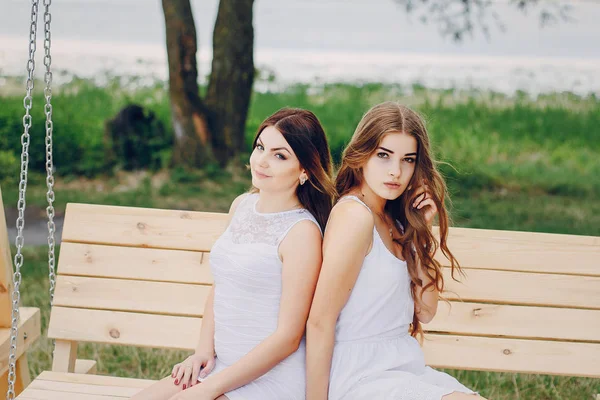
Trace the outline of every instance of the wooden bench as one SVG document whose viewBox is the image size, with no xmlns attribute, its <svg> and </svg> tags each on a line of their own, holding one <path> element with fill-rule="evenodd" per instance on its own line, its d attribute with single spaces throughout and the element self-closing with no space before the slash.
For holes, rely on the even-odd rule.
<svg viewBox="0 0 600 400">
<path fill-rule="evenodd" d="M 227 225 L 226 214 L 73 204 L 69 204 L 66 211 L 55 298 L 49 324 L 49 336 L 57 340 L 52 370 L 40 374 L 18 398 L 23 399 L 100 400 L 128 398 L 153 382 L 148 380 L 71 373 L 75 368 L 77 343 L 86 342 L 191 350 L 196 346 L 200 331 L 203 306 L 212 281 L 207 252 Z M 459 285 L 446 276 L 450 305 L 441 302 L 438 316 L 428 325 L 424 348 L 428 364 L 437 367 L 595 377 L 600 377 L 600 239 L 593 237 L 452 228 L 450 246 L 464 267 L 467 277 Z"/>
</svg>

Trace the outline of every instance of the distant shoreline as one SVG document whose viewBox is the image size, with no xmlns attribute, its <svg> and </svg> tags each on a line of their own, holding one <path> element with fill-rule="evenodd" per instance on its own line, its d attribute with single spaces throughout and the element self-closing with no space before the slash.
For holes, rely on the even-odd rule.
<svg viewBox="0 0 600 400">
<path fill-rule="evenodd" d="M 275 49 L 256 49 L 255 54 L 255 65 L 268 77 L 280 84 L 338 82 L 350 83 L 373 82 L 408 85 L 417 84 L 436 89 L 488 90 L 511 95 L 521 90 L 533 95 L 566 91 L 581 95 L 600 94 L 600 59 L 505 56 L 446 54 L 338 51 Z M 97 78 L 105 75 L 147 78 L 149 82 L 167 79 L 166 51 L 163 45 L 151 44 L 80 40 L 53 40 L 53 66 L 57 84 L 61 84 L 61 75 L 68 80 L 71 75 L 83 78 Z M 0 76 L 24 76 L 27 53 L 26 42 L 20 37 L 0 35 Z M 209 73 L 211 54 L 210 49 L 201 48 L 197 56 L 200 72 L 200 82 Z M 39 41 L 36 54 L 36 65 L 38 76 L 42 76 L 43 62 L 43 42 Z"/>
</svg>

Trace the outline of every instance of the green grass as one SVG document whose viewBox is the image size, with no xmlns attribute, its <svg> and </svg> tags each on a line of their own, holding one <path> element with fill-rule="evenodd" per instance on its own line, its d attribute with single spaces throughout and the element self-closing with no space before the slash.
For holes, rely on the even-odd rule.
<svg viewBox="0 0 600 400">
<path fill-rule="evenodd" d="M 283 106 L 306 107 L 316 113 L 325 127 L 333 154 L 337 160 L 361 116 L 370 106 L 385 100 L 398 100 L 411 106 L 422 113 L 427 121 L 433 145 L 439 159 L 451 163 L 457 171 L 447 167 L 443 171 L 452 177 L 462 189 L 505 188 L 526 192 L 600 197 L 600 100 L 593 96 L 583 98 L 568 94 L 547 95 L 532 99 L 524 96 L 508 97 L 497 93 L 426 89 L 416 86 L 412 88 L 377 84 L 352 85 L 346 84 L 329 84 L 321 86 L 294 85 L 281 92 L 254 93 L 248 119 L 246 137 L 249 144 L 261 120 Z M 122 86 L 116 78 L 104 89 L 85 81 L 78 81 L 56 89 L 54 94 L 55 162 L 58 174 L 64 176 L 73 174 L 93 177 L 99 174 L 109 174 L 104 157 L 104 122 L 115 115 L 122 106 L 131 103 L 140 103 L 152 111 L 170 128 L 170 113 L 166 88 L 159 83 L 152 87 L 136 87 L 131 84 Z M 22 98 L 12 93 L 0 94 L 0 179 L 16 177 L 22 129 Z M 30 170 L 44 172 L 43 98 L 38 95 L 34 100 Z"/>
<path fill-rule="evenodd" d="M 467 197 L 455 195 L 453 199 L 454 208 L 452 213 L 455 226 L 489 229 L 510 230 L 600 236 L 600 202 L 597 198 L 581 197 L 539 195 L 502 191 L 479 191 Z"/>
</svg>

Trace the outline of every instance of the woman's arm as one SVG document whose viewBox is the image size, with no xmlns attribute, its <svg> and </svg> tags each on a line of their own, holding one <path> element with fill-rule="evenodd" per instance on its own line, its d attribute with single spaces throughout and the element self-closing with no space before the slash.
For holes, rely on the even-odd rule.
<svg viewBox="0 0 600 400">
<path fill-rule="evenodd" d="M 429 323 L 434 317 L 437 311 L 439 297 L 439 293 L 435 285 L 432 285 L 425 290 L 422 289 L 432 281 L 426 274 L 424 269 L 421 264 L 420 260 L 417 257 L 418 269 L 418 276 L 421 280 L 423 286 L 417 286 L 415 293 L 415 312 L 418 319 L 421 323 Z"/>
<path fill-rule="evenodd" d="M 439 293 L 436 286 L 432 285 L 423 292 L 423 288 L 431 282 L 431 278 L 426 274 L 421 262 L 417 256 L 417 274 L 423 285 L 416 288 L 415 293 L 415 313 L 420 322 L 426 324 L 430 322 L 437 312 L 437 308 L 439 297 Z M 413 203 L 412 206 L 418 210 L 422 210 L 423 216 L 430 231 L 433 229 L 433 221 L 438 212 L 437 207 L 430 194 L 427 185 L 423 184 L 416 192 L 418 196 Z"/>
<path fill-rule="evenodd" d="M 196 348 L 196 353 L 211 354 L 214 358 L 214 332 L 215 328 L 214 315 L 214 299 L 215 289 L 213 284 L 205 305 L 199 342 Z M 238 196 L 232 203 L 228 214 L 229 222 L 230 222 L 239 204 L 248 194 L 245 193 Z M 203 371 L 202 377 L 210 371 Z M 196 373 L 192 376 L 198 376 Z"/>
<path fill-rule="evenodd" d="M 307 400 L 327 400 L 331 363 L 335 338 L 335 329 L 338 316 L 346 303 L 355 284 L 364 260 L 372 243 L 374 223 L 373 217 L 365 207 L 355 202 L 345 202 L 335 207 L 331 214 L 325 236 L 323 250 L 323 262 L 307 325 Z"/>
<path fill-rule="evenodd" d="M 294 226 L 280 245 L 280 254 L 283 262 L 282 275 L 282 294 L 277 329 L 261 343 L 244 356 L 237 362 L 220 372 L 204 380 L 201 386 L 215 397 L 253 381 L 266 373 L 298 349 L 305 331 L 305 326 L 322 259 L 322 240 L 319 228 L 312 221 L 302 221 Z"/>
<path fill-rule="evenodd" d="M 173 367 L 172 376 L 175 380 L 176 385 L 182 384 L 184 388 L 190 387 L 199 384 L 198 377 L 203 378 L 211 372 L 215 365 L 214 336 L 215 327 L 214 316 L 214 300 L 215 288 L 213 284 L 206 301 L 202 321 L 200 337 L 194 353 L 183 362 L 178 364 Z M 248 194 L 239 195 L 232 203 L 228 215 L 230 222 L 239 204 Z"/>
<path fill-rule="evenodd" d="M 422 283 L 422 286 L 416 288 L 415 295 L 415 312 L 417 317 L 421 323 L 429 323 L 436 314 L 439 297 L 439 293 L 435 285 L 430 286 L 424 291 L 422 289 L 432 281 L 427 275 L 420 261 L 417 256 L 417 270 L 418 276 Z M 438 212 L 436 205 L 428 191 L 427 186 L 423 186 L 416 192 L 420 194 L 413 203 L 413 207 L 423 212 L 423 216 L 430 231 L 433 229 L 433 221 Z"/>
<path fill-rule="evenodd" d="M 213 285 L 207 298 L 203 315 L 200 337 L 198 344 L 195 349 L 195 353 L 209 355 L 213 357 L 215 356 L 214 345 L 214 333 L 215 329 L 214 314 L 214 299 L 215 289 Z M 202 371 L 201 378 L 209 371 Z M 193 376 L 198 376 L 197 371 L 194 371 Z"/>
<path fill-rule="evenodd" d="M 196 353 L 200 352 L 209 353 L 214 356 L 214 332 L 215 328 L 214 315 L 214 300 L 215 288 L 213 284 L 205 305 L 202 323 L 200 338 L 198 345 L 196 347 Z M 230 223 L 239 204 L 249 193 L 243 193 L 234 199 L 230 207 L 228 214 L 229 221 Z M 203 371 L 202 377 L 211 371 Z"/>
</svg>

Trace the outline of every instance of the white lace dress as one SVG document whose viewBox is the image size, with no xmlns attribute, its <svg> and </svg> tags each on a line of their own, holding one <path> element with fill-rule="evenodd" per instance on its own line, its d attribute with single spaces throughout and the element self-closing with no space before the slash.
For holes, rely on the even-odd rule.
<svg viewBox="0 0 600 400">
<path fill-rule="evenodd" d="M 309 220 L 318 225 L 311 213 L 302 208 L 279 213 L 258 213 L 255 208 L 259 194 L 249 194 L 240 202 L 229 226 L 213 247 L 210 254 L 210 263 L 215 283 L 214 313 L 215 317 L 215 349 L 217 357 L 214 374 L 235 363 L 274 332 L 277 326 L 282 286 L 282 264 L 278 254 L 278 247 L 289 231 L 300 221 Z M 305 344 L 303 340 L 299 349 L 264 375 L 250 383 L 225 394 L 231 400 L 305 400 Z"/>
<path fill-rule="evenodd" d="M 374 227 L 372 249 L 365 258 L 358 277 L 349 299 L 338 317 L 330 378 L 329 400 L 439 400 L 445 395 L 454 392 L 474 393 L 449 375 L 426 366 L 423 353 L 417 340 L 408 334 L 409 326 L 413 319 L 414 305 L 410 289 L 410 278 L 405 261 L 399 259 L 388 249 Z M 368 208 L 361 200 L 354 196 L 346 196 L 339 201 L 356 201 Z"/>
</svg>

